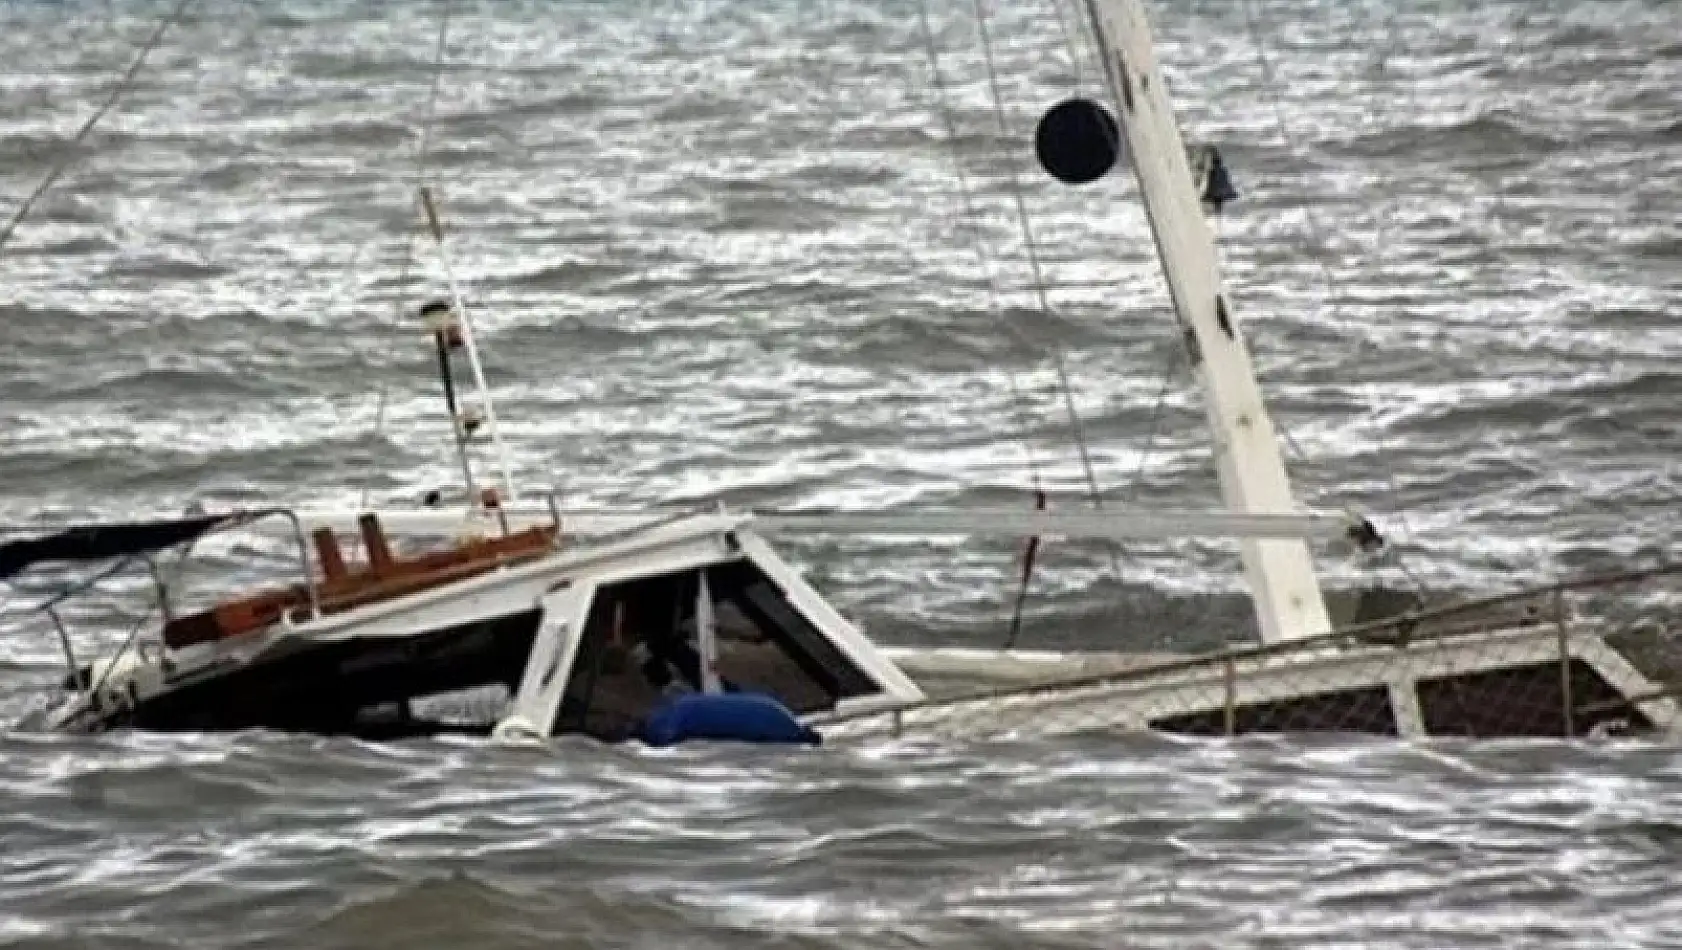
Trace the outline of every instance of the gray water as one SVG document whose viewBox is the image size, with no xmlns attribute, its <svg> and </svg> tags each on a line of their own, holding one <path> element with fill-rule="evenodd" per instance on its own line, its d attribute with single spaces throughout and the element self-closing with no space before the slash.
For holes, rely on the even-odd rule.
<svg viewBox="0 0 1682 950">
<path fill-rule="evenodd" d="M 417 175 L 438 189 L 458 276 L 474 310 L 516 481 L 584 507 L 727 501 L 734 505 L 1028 504 L 1035 478 L 1071 497 L 1085 491 L 1051 356 L 1063 356 L 1103 490 L 1140 506 L 1206 505 L 1217 498 L 1207 444 L 1135 192 L 1125 173 L 1083 189 L 1062 188 L 1028 166 L 1032 116 L 1064 95 L 1098 93 L 1095 65 L 1046 3 L 987 4 L 1007 131 L 1000 133 L 972 6 L 933 0 L 939 56 L 975 216 L 966 214 L 914 4 L 723 0 L 455 4 L 432 122 L 426 120 L 441 5 L 200 2 L 165 39 L 135 89 L 76 152 L 77 161 L 0 255 L 0 520 L 177 513 L 188 504 L 407 502 L 458 481 L 416 305 L 447 292 L 435 252 L 423 240 L 405 267 Z M 437 740 L 389 747 L 271 735 L 0 739 L 0 946 L 1682 947 L 1677 753 L 1640 744 L 1403 744 L 1333 738 L 1189 742 L 1159 738 L 779 752 L 713 748 L 663 752 L 568 742 L 541 754 Z M 1367 511 L 1394 541 L 1397 557 L 1372 569 L 1326 560 L 1329 584 L 1486 591 L 1674 555 L 1681 342 L 1682 4 L 1640 2 L 1175 0 L 1151 8 L 1188 136 L 1222 146 L 1242 196 L 1220 222 L 1230 283 L 1306 503 Z M 1030 589 L 1023 643 L 1194 647 L 1246 634 L 1231 547 L 1166 543 L 1105 550 L 1051 545 Z M 53 162 L 167 5 L 20 0 L 0 9 L 0 195 L 7 214 Z M 811 540 L 784 547 L 821 590 L 884 641 L 992 644 L 1003 635 L 1018 562 L 1013 543 Z M 10 612 L 0 624 L 0 719 L 26 714 L 56 672 L 54 641 Z M 120 638 L 132 605 L 118 597 L 74 614 L 89 644 Z M 1052 310 L 1039 307 L 1012 195 L 1022 188 Z M 255 551 L 212 551 L 221 590 L 246 580 Z"/>
</svg>

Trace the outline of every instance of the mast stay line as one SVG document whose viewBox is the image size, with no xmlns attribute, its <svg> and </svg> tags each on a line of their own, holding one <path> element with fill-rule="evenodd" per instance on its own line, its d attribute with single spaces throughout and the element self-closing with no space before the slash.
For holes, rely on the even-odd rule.
<svg viewBox="0 0 1682 950">
<path fill-rule="evenodd" d="M 1066 511 L 1001 508 L 967 508 L 890 511 L 784 511 L 702 512 L 743 519 L 766 535 L 824 534 L 923 537 L 946 535 L 1017 537 L 1041 535 L 1066 539 L 1104 540 L 1214 538 L 1288 539 L 1341 539 L 1369 549 L 1383 543 L 1370 521 L 1352 514 L 1320 512 L 1260 513 L 1193 509 L 1126 512 L 1081 510 Z M 296 512 L 306 529 L 329 528 L 336 531 L 356 532 L 358 517 L 374 513 L 389 530 L 399 534 L 452 535 L 476 524 L 458 511 L 316 509 Z M 559 520 L 566 533 L 593 535 L 644 527 L 681 512 L 669 509 L 633 512 L 559 511 Z M 508 507 L 497 514 L 511 530 L 556 523 L 556 510 Z"/>
</svg>

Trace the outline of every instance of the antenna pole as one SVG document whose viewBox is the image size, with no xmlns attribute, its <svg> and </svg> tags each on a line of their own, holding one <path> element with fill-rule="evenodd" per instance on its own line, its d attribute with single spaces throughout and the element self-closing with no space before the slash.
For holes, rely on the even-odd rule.
<svg viewBox="0 0 1682 950">
<path fill-rule="evenodd" d="M 518 500 L 498 426 L 493 402 L 476 345 L 473 323 L 454 275 L 443 230 L 430 187 L 422 185 L 419 192 L 429 230 L 437 246 L 453 308 L 457 314 L 462 341 L 478 395 L 478 407 L 481 411 L 505 494 L 504 503 L 514 503 Z M 471 504 L 482 505 L 484 501 L 472 492 L 472 476 L 468 473 Z M 468 434 L 456 416 L 458 438 L 465 438 Z M 452 389 L 446 369 L 446 389 Z"/>
</svg>

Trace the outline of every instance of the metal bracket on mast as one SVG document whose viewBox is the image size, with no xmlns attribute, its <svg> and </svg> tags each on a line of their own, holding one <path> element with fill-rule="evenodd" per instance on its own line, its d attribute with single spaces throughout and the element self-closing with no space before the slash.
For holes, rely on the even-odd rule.
<svg viewBox="0 0 1682 950">
<path fill-rule="evenodd" d="M 1296 508 L 1275 432 L 1263 401 L 1250 356 L 1221 283 L 1215 248 L 1164 79 L 1156 61 L 1150 29 L 1140 0 L 1086 0 L 1127 148 L 1178 318 L 1188 330 L 1214 439 L 1218 473 L 1227 507 L 1236 513 L 1289 512 Z M 1299 539 L 1251 539 L 1241 542 L 1242 558 L 1263 640 L 1270 643 L 1327 632 L 1331 626 L 1307 545 Z"/>
</svg>

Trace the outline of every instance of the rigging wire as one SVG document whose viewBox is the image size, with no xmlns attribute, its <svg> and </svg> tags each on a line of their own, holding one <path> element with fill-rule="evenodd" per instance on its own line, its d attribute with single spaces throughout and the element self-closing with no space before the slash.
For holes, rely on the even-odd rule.
<svg viewBox="0 0 1682 950">
<path fill-rule="evenodd" d="M 1005 317 L 995 278 L 995 261 L 990 253 L 979 223 L 980 216 L 975 205 L 970 178 L 964 167 L 958 144 L 958 134 L 947 86 L 925 2 L 919 6 L 919 18 L 933 84 L 935 88 L 946 133 L 947 150 L 958 186 L 969 243 L 981 266 L 989 310 L 999 316 L 1007 333 L 1030 350 L 1039 348 Z M 1018 419 L 1023 428 L 1023 445 L 1034 489 L 1037 493 L 1043 488 L 1036 451 L 1027 435 L 1030 430 L 1026 396 L 1017 370 L 1005 365 L 1004 370 Z"/>
<path fill-rule="evenodd" d="M 141 46 L 132 62 L 105 99 L 87 118 L 68 142 L 66 154 L 56 163 L 25 198 L 0 230 L 0 249 L 5 246 L 20 223 L 46 191 L 50 189 L 79 156 L 81 143 L 92 130 L 132 87 L 149 56 L 159 45 L 170 28 L 180 20 L 195 0 L 180 0 L 171 12 L 159 22 L 149 37 Z"/>
<path fill-rule="evenodd" d="M 1081 18 L 1078 11 L 1070 11 L 1078 25 L 1072 30 L 1065 15 L 1064 0 L 1048 0 L 1050 11 L 1057 23 L 1070 59 L 1071 66 L 1075 74 L 1075 87 L 1084 89 L 1086 85 L 1085 68 L 1082 54 L 1083 50 L 1077 38 L 1077 33 L 1080 29 Z"/>
<path fill-rule="evenodd" d="M 1255 10 L 1255 0 L 1243 0 L 1243 12 L 1252 47 L 1256 55 L 1272 117 L 1281 143 L 1293 156 L 1301 151 L 1288 125 L 1278 91 L 1280 87 L 1273 69 Z M 1312 258 L 1322 276 L 1325 288 L 1322 302 L 1330 308 L 1334 317 L 1342 314 L 1342 295 L 1339 282 L 1328 261 L 1322 255 Z M 1311 237 L 1322 239 L 1328 231 L 1317 218 L 1311 204 L 1304 203 L 1303 210 Z M 1359 345 L 1366 345 L 1363 338 Z"/>
<path fill-rule="evenodd" d="M 941 116 L 945 127 L 948 156 L 958 183 L 958 193 L 962 203 L 964 228 L 981 268 L 989 311 L 999 316 L 1006 331 L 1018 342 L 1031 351 L 1039 348 L 1003 316 L 1002 302 L 995 277 L 995 262 L 988 252 L 985 238 L 979 225 L 980 216 L 975 205 L 970 178 L 965 169 L 959 147 L 957 126 L 932 24 L 928 15 L 927 0 L 919 4 L 920 31 Z M 1006 378 L 1013 411 L 1022 435 L 1021 442 L 1035 495 L 1043 499 L 1044 489 L 1039 460 L 1030 437 L 1031 421 L 1027 395 L 1018 372 L 1007 365 L 1001 368 Z M 830 105 L 835 113 L 833 69 L 823 87 L 831 90 Z M 830 17 L 834 15 L 834 0 L 826 0 L 824 8 Z"/>
<path fill-rule="evenodd" d="M 995 263 L 981 229 L 969 176 L 965 169 L 959 149 L 957 127 L 926 1 L 919 4 L 919 21 L 932 81 L 946 132 L 947 150 L 958 185 L 966 231 L 982 272 L 989 310 L 997 316 L 1009 335 L 1031 351 L 1038 349 L 1004 314 L 995 280 Z M 1031 417 L 1026 396 L 1017 370 L 1007 365 L 1002 368 L 1007 380 L 1012 406 L 1022 433 L 1021 443 L 1025 454 L 1037 509 L 1043 509 L 1048 501 L 1031 436 Z M 1030 539 L 1023 553 L 1023 568 L 1005 643 L 1007 649 L 1014 645 L 1019 632 L 1034 561 L 1039 547 L 1039 538 Z"/>
<path fill-rule="evenodd" d="M 1398 24 L 1402 16 L 1401 6 L 1392 8 L 1382 24 L 1376 32 L 1376 36 L 1390 40 L 1390 47 L 1377 50 L 1371 69 L 1381 75 L 1388 75 L 1400 34 Z M 1648 447 L 1662 454 L 1664 447 L 1656 440 L 1637 429 L 1625 425 L 1612 416 L 1601 420 L 1607 426 L 1630 435 Z M 1631 520 L 1640 521 L 1644 516 L 1630 505 L 1611 498 L 1585 498 L 1585 501 L 1611 510 Z M 1673 497 L 1679 493 L 1674 463 L 1669 463 L 1664 470 L 1654 473 Z M 1406 82 L 1397 85 L 1412 114 L 1424 114 L 1414 87 Z M 1510 460 L 1537 478 L 1545 478 L 1547 474 L 1526 463 Z M 1386 219 L 1380 217 L 1375 226 L 1381 235 L 1391 226 Z M 1393 247 L 1392 243 L 1379 237 L 1374 243 L 1381 247 Z M 1498 211 L 1504 206 L 1501 194 L 1495 194 L 1495 206 Z M 1363 337 L 1359 345 L 1364 349 L 1368 340 Z"/>
<path fill-rule="evenodd" d="M 433 60 L 433 68 L 416 156 L 416 185 L 425 184 L 430 154 L 430 145 L 443 76 L 450 27 L 455 7 L 455 0 L 442 0 L 442 5 L 435 45 Z"/>
<path fill-rule="evenodd" d="M 98 680 L 92 683 L 90 691 L 96 694 L 103 689 L 106 683 L 116 670 L 116 660 L 124 656 L 135 644 L 147 622 L 155 612 L 163 619 L 163 605 L 161 601 L 152 607 L 139 612 L 123 637 L 117 649 L 112 655 L 112 662 L 106 666 Z M 77 671 L 72 669 L 71 674 L 76 675 Z M 184 551 L 181 560 L 186 559 Z"/>
<path fill-rule="evenodd" d="M 819 77 L 820 88 L 827 91 L 826 99 L 831 111 L 831 118 L 835 126 L 839 126 L 839 110 L 836 106 L 837 89 L 835 84 L 836 64 L 834 54 L 819 58 L 816 72 Z M 819 6 L 821 22 L 825 33 L 831 36 L 837 35 L 840 31 L 840 23 L 835 0 L 821 0 Z"/>
<path fill-rule="evenodd" d="M 1257 14 L 1255 0 L 1243 0 L 1242 12 L 1259 68 L 1273 120 L 1281 144 L 1294 156 L 1301 151 L 1288 125 L 1279 93 L 1280 86 L 1275 75 Z M 1338 279 L 1325 257 L 1316 255 L 1314 259 L 1323 282 L 1322 302 L 1341 323 L 1343 296 Z M 1303 210 L 1311 238 L 1321 238 L 1328 233 L 1315 214 L 1311 203 L 1304 203 Z M 1307 457 L 1283 420 L 1276 419 L 1276 427 L 1295 457 L 1301 460 Z M 1398 554 L 1392 559 L 1394 565 L 1420 595 L 1425 586 Z M 1400 498 L 1399 486 L 1393 467 L 1381 466 L 1381 474 L 1392 497 Z M 1398 509 L 1392 513 L 1400 529 L 1399 533 L 1405 545 L 1413 535 L 1405 514 Z M 1351 362 L 1358 362 L 1364 358 L 1371 343 L 1367 336 L 1359 335 Z M 1394 26 L 1394 13 L 1389 23 Z"/>
<path fill-rule="evenodd" d="M 1066 361 L 1060 350 L 1055 346 L 1047 348 L 1057 376 L 1066 412 L 1094 509 L 1102 509 L 1103 503 L 1081 417 L 1075 404 Z M 1039 309 L 1048 317 L 1055 316 L 1046 288 L 1042 263 L 1026 202 L 1020 175 L 1015 163 L 1009 163 L 1009 171 L 1012 197 L 1023 237 Z M 995 118 L 1001 136 L 1008 137 L 1010 132 L 1005 109 L 1005 101 L 999 82 L 993 45 L 987 23 L 986 0 L 973 0 Z M 1106 546 L 1112 571 L 1119 581 L 1121 577 L 1117 544 L 1112 542 Z M 926 9 L 927 0 L 921 0 L 920 9 Z"/>
<path fill-rule="evenodd" d="M 435 42 L 431 76 L 415 156 L 415 183 L 416 188 L 427 183 L 431 141 L 443 75 L 450 28 L 456 0 L 443 0 Z M 421 225 L 418 217 L 410 221 L 403 233 L 401 256 L 393 306 L 393 319 L 401 325 L 406 299 L 404 294 L 415 260 L 415 247 L 421 232 Z M 382 383 L 377 390 L 375 419 L 368 436 L 371 463 L 374 448 L 382 437 L 387 415 L 389 384 Z M 359 509 L 367 509 L 377 471 L 372 469 L 363 481 L 359 504 Z M 413 189 L 404 188 L 406 196 L 417 194 Z M 409 206 L 411 212 L 418 210 L 418 204 Z"/>
<path fill-rule="evenodd" d="M 1160 433 L 1163 411 L 1167 403 L 1168 391 L 1177 375 L 1186 349 L 1177 343 L 1168 348 L 1168 355 L 1158 391 L 1153 403 L 1146 442 L 1132 476 L 1122 497 L 1123 503 L 1131 503 L 1137 495 L 1144 478 L 1144 473 Z"/>
<path fill-rule="evenodd" d="M 1161 425 L 1169 391 L 1181 368 L 1181 360 L 1188 355 L 1183 336 L 1176 331 L 1173 344 L 1162 366 L 1158 389 L 1152 405 L 1146 440 L 1133 474 L 1120 496 L 1123 504 L 1131 504 L 1143 483 L 1144 473 L 1161 432 Z M 1082 14 L 1078 7 L 1079 0 L 1069 0 L 1069 14 L 1075 25 L 1072 33 L 1063 18 L 1063 0 L 1048 0 L 1053 6 L 1076 65 L 1077 82 L 1084 86 L 1084 74 L 1080 65 L 1083 44 L 1089 44 L 1095 59 L 1102 59 L 1098 39 L 1094 33 L 1092 20 Z"/>
</svg>

